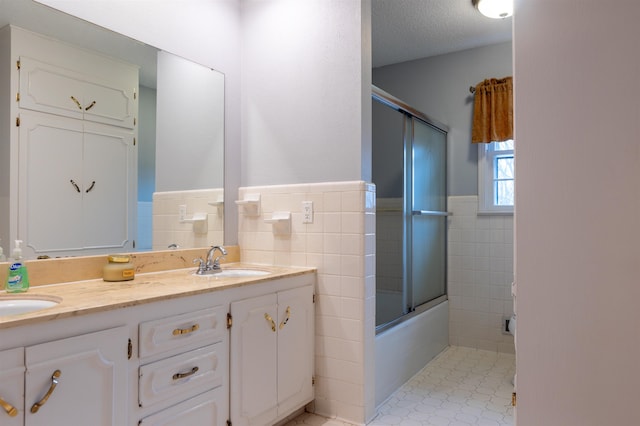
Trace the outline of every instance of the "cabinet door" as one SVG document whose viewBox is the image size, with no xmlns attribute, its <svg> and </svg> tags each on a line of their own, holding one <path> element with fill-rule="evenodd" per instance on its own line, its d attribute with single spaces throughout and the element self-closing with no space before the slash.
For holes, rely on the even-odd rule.
<svg viewBox="0 0 640 426">
<path fill-rule="evenodd" d="M 81 250 L 84 246 L 81 229 L 82 225 L 83 175 L 83 127 L 81 121 L 34 113 L 24 114 L 20 114 L 19 144 L 19 217 L 18 230 L 19 238 L 25 242 L 25 257 L 62 249 Z"/>
<path fill-rule="evenodd" d="M 314 396 L 312 382 L 314 367 L 314 338 L 315 334 L 314 323 L 313 289 L 311 285 L 278 293 L 278 359 L 277 366 L 278 376 L 277 383 L 278 405 L 278 414 L 279 418 L 292 412 L 312 400 Z"/>
<path fill-rule="evenodd" d="M 20 60 L 19 81 L 20 88 L 19 107 L 23 108 L 80 119 L 83 117 L 82 97 L 83 87 L 83 82 L 80 75 L 71 70 L 62 68 L 27 57 L 22 56 Z"/>
<path fill-rule="evenodd" d="M 0 425 L 7 426 L 19 426 L 23 425 L 24 413 L 24 373 L 25 369 L 24 364 L 24 348 L 17 348 L 0 352 Z"/>
<path fill-rule="evenodd" d="M 108 81 L 92 75 L 88 75 L 31 58 L 22 56 L 20 60 L 20 97 L 19 106 L 22 108 L 128 128 L 133 128 L 136 111 L 135 91 L 138 86 L 137 72 L 131 71 L 124 73 L 119 70 L 123 64 L 115 65 L 112 74 L 112 80 Z"/>
<path fill-rule="evenodd" d="M 275 294 L 271 294 L 230 303 L 233 322 L 231 329 L 230 368 L 230 377 L 231 419 L 234 426 L 271 424 L 271 421 L 277 417 L 277 324 L 277 298 Z"/>
<path fill-rule="evenodd" d="M 127 348 L 128 330 L 126 326 L 41 344 L 26 348 L 25 401 L 26 407 L 25 426 L 82 425 L 121 426 L 127 424 L 127 400 L 128 396 L 127 365 Z M 37 410 L 37 403 L 41 404 Z"/>
<path fill-rule="evenodd" d="M 82 185 L 83 208 L 81 225 L 84 232 L 83 248 L 132 249 L 132 231 L 129 226 L 133 224 L 132 212 L 136 211 L 134 207 L 137 190 L 136 158 L 133 143 L 133 136 L 130 132 L 111 126 L 85 123 L 84 130 Z"/>
<path fill-rule="evenodd" d="M 132 250 L 134 230 L 135 201 L 137 185 L 136 158 L 132 134 L 124 129 L 32 112 L 20 114 L 19 147 L 20 168 L 19 177 L 19 218 L 27 219 L 18 223 L 18 235 L 25 243 L 25 256 L 44 254 L 60 255 L 73 254 L 80 250 L 95 249 L 94 253 Z"/>
<path fill-rule="evenodd" d="M 128 128 L 130 129 L 134 127 L 135 110 L 134 90 L 138 85 L 137 80 L 133 80 L 127 85 L 123 82 L 119 84 L 113 82 L 103 81 L 93 78 L 92 81 L 86 83 L 84 87 L 83 99 L 84 119 L 89 121 L 93 121 Z"/>
</svg>

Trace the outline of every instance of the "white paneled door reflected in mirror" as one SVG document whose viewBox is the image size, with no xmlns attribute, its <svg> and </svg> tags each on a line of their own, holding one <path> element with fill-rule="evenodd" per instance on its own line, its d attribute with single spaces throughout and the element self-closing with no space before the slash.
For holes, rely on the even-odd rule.
<svg viewBox="0 0 640 426">
<path fill-rule="evenodd" d="M 0 26 L 5 48 L 0 52 L 8 68 L 0 70 L 0 78 L 11 81 L 1 91 L 7 105 L 0 109 L 3 119 L 15 121 L 0 142 L 0 239 L 6 250 L 10 241 L 23 240 L 26 258 L 88 255 L 127 251 L 167 249 L 171 244 L 184 248 L 223 244 L 224 132 L 224 74 L 29 0 L 0 1 Z M 198 214 L 207 216 L 206 226 L 197 226 L 179 217 L 179 209 L 185 209 L 188 218 Z"/>
</svg>

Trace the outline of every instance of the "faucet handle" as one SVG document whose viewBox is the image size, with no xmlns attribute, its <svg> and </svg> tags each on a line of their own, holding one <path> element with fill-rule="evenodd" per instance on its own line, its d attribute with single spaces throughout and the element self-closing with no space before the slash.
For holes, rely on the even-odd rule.
<svg viewBox="0 0 640 426">
<path fill-rule="evenodd" d="M 198 264 L 198 269 L 196 272 L 197 274 L 201 274 L 205 273 L 207 269 L 206 264 L 206 263 L 202 257 L 197 257 L 199 258 L 195 258 L 193 261 L 194 264 Z"/>
</svg>

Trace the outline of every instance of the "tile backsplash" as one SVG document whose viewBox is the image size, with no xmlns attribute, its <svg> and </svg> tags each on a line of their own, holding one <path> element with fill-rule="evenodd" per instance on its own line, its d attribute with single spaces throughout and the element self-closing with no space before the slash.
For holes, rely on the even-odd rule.
<svg viewBox="0 0 640 426">
<path fill-rule="evenodd" d="M 250 194 L 260 194 L 259 214 L 239 206 L 239 232 L 238 237 L 242 262 L 292 266 L 313 266 L 319 270 L 316 291 L 316 396 L 313 409 L 316 413 L 339 418 L 361 425 L 374 414 L 375 406 L 374 385 L 375 293 L 375 187 L 362 181 L 348 182 L 253 187 L 239 188 L 239 200 L 244 200 Z M 283 234 L 266 222 L 274 212 L 291 212 L 291 232 Z M 303 223 L 302 201 L 311 201 L 313 206 L 313 223 Z"/>
<path fill-rule="evenodd" d="M 153 197 L 153 219 L 152 232 L 153 250 L 166 250 L 170 244 L 176 244 L 180 247 L 204 247 L 212 245 L 213 243 L 222 244 L 224 240 L 223 229 L 223 188 L 218 188 L 209 189 L 159 192 L 154 192 Z M 186 218 L 190 219 L 196 214 L 204 214 L 207 218 L 206 223 L 193 223 L 180 221 L 178 207 L 182 205 L 186 206 Z"/>
</svg>

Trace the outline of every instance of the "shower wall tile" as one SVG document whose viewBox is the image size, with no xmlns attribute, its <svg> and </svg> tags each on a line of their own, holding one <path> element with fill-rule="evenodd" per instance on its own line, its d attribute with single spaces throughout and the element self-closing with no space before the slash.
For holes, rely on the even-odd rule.
<svg viewBox="0 0 640 426">
<path fill-rule="evenodd" d="M 511 283 L 513 279 L 513 216 L 478 216 L 477 211 L 478 200 L 476 196 L 453 196 L 448 199 L 449 211 L 454 214 L 449 218 L 448 241 L 448 290 L 450 311 L 449 320 L 451 345 L 511 353 L 515 351 L 512 335 L 502 334 L 503 318 L 513 314 L 513 304 L 511 294 Z"/>
<path fill-rule="evenodd" d="M 363 181 L 312 184 L 247 187 L 239 189 L 238 200 L 248 193 L 261 193 L 261 211 L 259 216 L 249 216 L 239 211 L 239 232 L 238 237 L 242 261 L 253 263 L 298 266 L 312 266 L 317 268 L 315 363 L 316 373 L 315 400 L 310 409 L 315 412 L 330 417 L 337 417 L 356 424 L 363 424 L 375 413 L 374 376 L 373 362 L 375 331 L 375 274 L 376 244 L 375 187 Z M 292 230 L 290 235 L 277 235 L 273 233 L 273 225 L 263 223 L 275 211 L 290 211 L 292 215 Z M 302 224 L 302 201 L 313 201 L 314 219 L 312 224 Z"/>
</svg>

